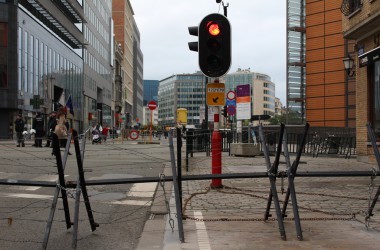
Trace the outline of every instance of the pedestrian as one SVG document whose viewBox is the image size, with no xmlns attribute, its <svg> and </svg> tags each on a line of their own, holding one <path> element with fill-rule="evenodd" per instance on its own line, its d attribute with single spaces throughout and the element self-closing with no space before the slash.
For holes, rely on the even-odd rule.
<svg viewBox="0 0 380 250">
<path fill-rule="evenodd" d="M 104 142 L 106 142 L 108 135 L 108 130 L 109 130 L 107 126 L 104 126 L 102 132 Z"/>
<path fill-rule="evenodd" d="M 56 114 L 56 112 L 54 111 L 50 113 L 48 124 L 47 141 L 45 147 L 51 147 L 52 136 L 52 132 L 56 131 L 55 130 L 55 126 L 57 125 Z"/>
<path fill-rule="evenodd" d="M 54 132 L 57 136 L 59 140 L 59 147 L 65 147 L 67 143 L 68 129 L 68 123 L 66 119 L 66 113 L 65 113 L 63 108 L 60 108 L 57 113 L 57 124 L 55 127 Z M 54 144 L 52 154 L 53 155 L 55 154 L 54 149 Z M 68 152 L 69 155 L 72 155 L 70 154 L 72 153 Z"/>
<path fill-rule="evenodd" d="M 44 121 L 41 113 L 39 112 L 37 112 L 36 116 L 33 120 L 33 124 L 32 127 L 35 131 L 35 142 L 34 146 L 37 147 L 42 147 L 42 140 L 44 133 Z"/>
<path fill-rule="evenodd" d="M 15 121 L 15 128 L 17 139 L 17 147 L 20 147 L 20 144 L 23 148 L 25 145 L 23 132 L 24 132 L 25 123 L 21 115 L 22 114 L 18 114 Z"/>
</svg>

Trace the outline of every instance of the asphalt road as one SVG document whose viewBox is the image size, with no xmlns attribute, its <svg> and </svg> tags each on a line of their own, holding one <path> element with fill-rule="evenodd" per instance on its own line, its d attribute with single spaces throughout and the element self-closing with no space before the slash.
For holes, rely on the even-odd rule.
<svg viewBox="0 0 380 250">
<path fill-rule="evenodd" d="M 156 190 L 157 183 L 130 184 L 88 186 L 89 201 L 95 221 L 100 226 L 92 232 L 85 204 L 81 195 L 79 208 L 78 241 L 73 240 L 73 227 L 66 229 L 65 216 L 62 199 L 58 199 L 48 243 L 47 249 L 71 249 L 74 241 L 77 245 L 77 249 L 135 249 L 142 232 L 144 224 L 150 215 L 150 206 Z M 52 210 L 53 198 L 56 187 L 35 187 L 0 185 L 0 248 L 4 250 L 11 249 L 40 249 L 46 236 L 47 221 Z M 90 180 L 141 177 L 158 177 L 164 168 L 164 164 L 170 162 L 170 157 L 168 141 L 164 140 L 159 144 L 138 144 L 134 141 L 116 142 L 109 141 L 98 145 L 86 144 L 84 162 L 85 179 Z M 55 158 L 51 154 L 51 148 L 34 148 L 30 140 L 24 148 L 18 148 L 12 141 L 1 141 L 0 146 L 0 179 L 28 180 L 37 181 L 57 181 L 57 170 Z M 70 151 L 74 155 L 68 156 L 65 172 L 66 181 L 76 181 L 78 177 L 78 172 L 74 148 L 72 143 Z M 74 222 L 75 208 L 75 189 L 68 189 L 70 220 Z"/>
</svg>

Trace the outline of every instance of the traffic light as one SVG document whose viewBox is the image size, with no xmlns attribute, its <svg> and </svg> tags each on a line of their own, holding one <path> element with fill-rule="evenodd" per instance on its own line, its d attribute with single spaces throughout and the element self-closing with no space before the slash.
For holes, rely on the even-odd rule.
<svg viewBox="0 0 380 250">
<path fill-rule="evenodd" d="M 230 67 L 231 63 L 231 31 L 230 24 L 228 20 L 224 15 L 214 13 L 204 17 L 200 24 L 198 28 L 198 34 L 199 38 L 198 45 L 198 52 L 199 66 L 201 70 L 206 76 L 211 77 L 220 77 L 227 73 Z"/>
<path fill-rule="evenodd" d="M 198 27 L 196 26 L 190 26 L 192 27 L 188 27 L 190 35 L 198 36 Z M 198 50 L 198 42 L 189 42 L 188 45 L 190 50 L 195 51 L 197 52 Z"/>
<path fill-rule="evenodd" d="M 228 106 L 224 106 L 222 111 L 222 115 L 225 117 L 227 117 L 228 116 L 227 107 Z"/>
</svg>

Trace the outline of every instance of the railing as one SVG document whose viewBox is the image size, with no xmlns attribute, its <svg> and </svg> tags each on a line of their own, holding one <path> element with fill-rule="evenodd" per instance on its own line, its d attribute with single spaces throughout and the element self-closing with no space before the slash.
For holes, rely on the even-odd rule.
<svg viewBox="0 0 380 250">
<path fill-rule="evenodd" d="M 321 127 L 310 127 L 307 134 L 306 143 L 303 152 L 307 154 L 311 154 L 314 157 L 321 155 L 333 154 L 338 155 L 342 155 L 348 158 L 352 155 L 356 154 L 356 139 L 355 128 Z M 238 134 L 235 130 L 222 130 L 220 131 L 222 138 L 222 152 L 229 152 L 231 143 L 261 143 L 259 138 L 258 127 L 245 128 L 243 128 L 242 133 Z M 212 130 L 196 129 L 191 129 L 186 131 L 187 152 L 191 153 L 198 152 L 204 152 L 209 153 L 211 149 Z M 296 153 L 301 144 L 302 136 L 302 126 L 287 126 L 287 142 L 289 153 Z M 262 128 L 266 137 L 266 141 L 268 145 L 269 152 L 275 152 L 276 150 L 279 137 L 278 126 L 266 126 Z M 261 152 L 263 151 L 261 147 Z"/>
<path fill-rule="evenodd" d="M 348 16 L 360 9 L 362 8 L 362 0 L 343 0 L 341 6 L 341 12 L 346 16 Z"/>
</svg>

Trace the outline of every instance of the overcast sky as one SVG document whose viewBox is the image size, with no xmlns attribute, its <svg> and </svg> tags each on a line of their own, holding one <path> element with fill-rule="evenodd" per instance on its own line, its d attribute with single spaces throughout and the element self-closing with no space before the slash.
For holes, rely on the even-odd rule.
<svg viewBox="0 0 380 250">
<path fill-rule="evenodd" d="M 211 13 L 218 13 L 223 14 L 223 7 L 216 3 L 216 0 L 130 0 L 134 11 L 134 16 L 141 35 L 141 47 L 144 57 L 144 80 L 161 80 L 174 74 L 193 73 L 199 70 L 197 52 L 188 50 L 188 42 L 197 41 L 197 37 L 188 34 L 188 26 L 198 26 L 203 17 Z M 246 69 L 250 67 L 251 71 L 268 74 L 276 85 L 276 97 L 279 97 L 284 105 L 286 100 L 286 0 L 280 0 L 270 1 L 266 0 L 230 0 L 223 3 L 229 3 L 228 12 L 228 18 L 231 24 L 232 36 L 232 64 L 229 72 L 236 72 L 237 68 Z"/>
</svg>

